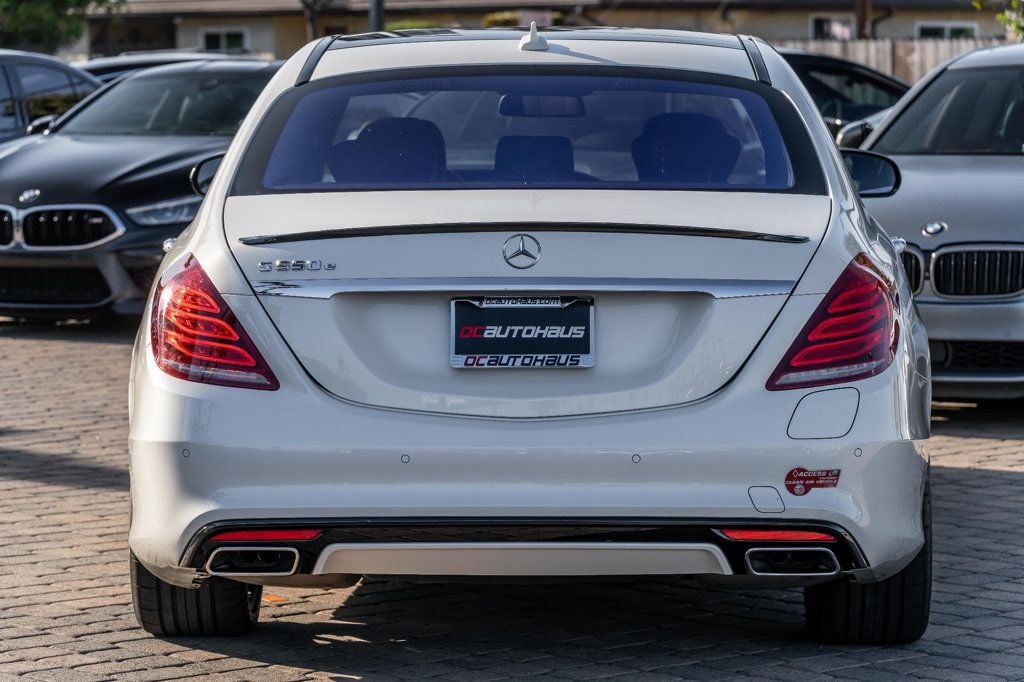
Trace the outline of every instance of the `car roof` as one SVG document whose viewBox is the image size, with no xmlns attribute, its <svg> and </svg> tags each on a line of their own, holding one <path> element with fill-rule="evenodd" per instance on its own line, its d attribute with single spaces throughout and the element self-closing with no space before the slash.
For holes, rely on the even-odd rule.
<svg viewBox="0 0 1024 682">
<path fill-rule="evenodd" d="M 980 49 L 965 55 L 954 61 L 948 68 L 952 69 L 969 68 L 995 66 L 1024 66 L 1024 44 L 1014 44 Z"/>
<path fill-rule="evenodd" d="M 731 34 L 708 33 L 684 30 L 607 27 L 608 26 L 576 27 L 549 26 L 537 29 L 539 33 L 553 39 L 566 40 L 612 40 L 642 42 L 666 42 L 686 44 L 696 44 L 735 49 L 742 49 L 739 38 Z M 443 28 L 435 29 L 416 29 L 343 35 L 335 36 L 330 49 L 341 49 L 359 44 L 379 44 L 392 43 L 488 40 L 518 40 L 531 29 L 524 27 L 478 29 Z"/>
<path fill-rule="evenodd" d="M 530 30 L 525 28 L 477 29 L 422 29 L 335 36 L 324 40 L 310 56 L 314 66 L 310 75 L 314 79 L 348 73 L 417 67 L 470 66 L 532 64 L 598 64 L 659 68 L 690 69 L 739 77 L 752 80 L 757 78 L 747 46 L 739 36 L 664 29 L 633 29 L 606 27 L 549 27 L 538 30 L 538 39 L 546 40 L 552 49 L 525 49 L 519 42 L 526 40 Z M 418 43 L 429 43 L 429 49 L 424 49 Z"/>
<path fill-rule="evenodd" d="M 263 71 L 275 72 L 282 65 L 282 61 L 253 60 L 197 60 L 167 64 L 139 70 L 129 74 L 124 78 L 129 79 L 146 78 L 154 76 L 185 74 L 214 75 L 257 73 Z"/>
<path fill-rule="evenodd" d="M 47 54 L 25 51 L 9 49 L 0 49 L 0 59 L 9 58 L 13 58 L 29 60 L 33 60 L 50 63 L 66 67 L 71 66 L 60 59 Z"/>
<path fill-rule="evenodd" d="M 74 66 L 67 63 L 60 59 L 46 54 L 16 50 L 6 49 L 0 49 L 0 61 L 9 60 L 14 60 L 35 62 L 50 65 L 68 70 L 76 74 L 77 77 L 96 86 L 101 86 L 102 82 L 93 75 Z"/>
<path fill-rule="evenodd" d="M 177 62 L 256 59 L 251 57 L 228 55 L 218 53 L 200 52 L 169 51 L 163 52 L 127 53 L 121 55 L 93 58 L 86 61 L 79 62 L 75 65 L 82 69 L 113 67 L 122 66 L 129 69 L 134 65 L 142 65 L 150 63 L 165 64 Z"/>
</svg>

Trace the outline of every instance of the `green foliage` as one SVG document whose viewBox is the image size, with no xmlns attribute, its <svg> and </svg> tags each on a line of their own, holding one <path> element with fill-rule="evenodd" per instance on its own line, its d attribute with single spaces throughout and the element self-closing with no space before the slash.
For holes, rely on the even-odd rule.
<svg viewBox="0 0 1024 682">
<path fill-rule="evenodd" d="M 0 48 L 26 49 L 51 52 L 78 39 L 84 31 L 86 10 L 118 9 L 123 0 L 0 0 Z"/>
<path fill-rule="evenodd" d="M 385 31 L 409 30 L 414 29 L 431 29 L 443 27 L 441 23 L 435 20 L 419 19 L 404 19 L 386 23 Z"/>
<path fill-rule="evenodd" d="M 484 15 L 482 19 L 482 26 L 486 28 L 503 27 L 522 27 L 520 11 L 516 10 L 510 11 L 496 11 Z M 562 12 L 554 11 L 551 15 L 553 25 L 562 25 L 565 18 Z"/>
<path fill-rule="evenodd" d="M 991 3 L 987 0 L 971 0 L 976 9 L 986 11 L 997 9 L 996 19 L 1019 41 L 1024 42 L 1024 0 L 1002 0 L 1001 2 Z"/>
</svg>

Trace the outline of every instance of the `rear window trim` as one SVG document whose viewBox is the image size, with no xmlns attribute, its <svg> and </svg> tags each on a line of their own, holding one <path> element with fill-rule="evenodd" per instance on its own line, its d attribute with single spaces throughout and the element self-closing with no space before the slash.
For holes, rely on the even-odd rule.
<svg viewBox="0 0 1024 682">
<path fill-rule="evenodd" d="M 752 192 L 760 194 L 787 194 L 829 196 L 829 189 L 815 146 L 799 112 L 789 97 L 778 89 L 752 79 L 693 70 L 634 66 L 602 66 L 545 64 L 531 65 L 515 64 L 511 65 L 461 65 L 441 67 L 434 66 L 371 70 L 316 79 L 284 91 L 269 106 L 249 139 L 231 182 L 227 196 L 252 196 L 308 194 L 343 194 L 352 192 L 435 191 L 555 191 L 564 190 L 613 191 L 635 191 L 641 189 L 664 192 Z M 488 188 L 449 186 L 349 188 L 339 189 L 314 188 L 268 189 L 263 184 L 264 172 L 285 125 L 300 100 L 312 93 L 339 86 L 431 77 L 532 75 L 613 77 L 680 81 L 724 86 L 746 90 L 762 97 L 773 114 L 785 144 L 794 176 L 793 186 L 788 188 L 702 188 L 693 190 L 673 188 L 641 188 L 632 186 L 525 188 Z"/>
</svg>

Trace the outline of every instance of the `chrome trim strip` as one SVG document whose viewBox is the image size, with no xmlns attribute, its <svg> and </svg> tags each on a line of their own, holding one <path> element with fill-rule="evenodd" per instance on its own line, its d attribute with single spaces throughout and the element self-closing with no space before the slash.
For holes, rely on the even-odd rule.
<svg viewBox="0 0 1024 682">
<path fill-rule="evenodd" d="M 126 227 L 118 215 L 111 209 L 105 206 L 96 204 L 62 204 L 42 205 L 21 209 L 10 205 L 0 204 L 0 210 L 10 212 L 14 222 L 14 240 L 6 245 L 0 247 L 0 251 L 51 252 L 65 252 L 89 250 L 117 239 L 126 232 Z M 91 210 L 100 212 L 107 216 L 115 227 L 115 231 L 99 240 L 79 245 L 38 246 L 29 245 L 25 243 L 23 225 L 25 218 L 35 213 L 60 210 Z"/>
<path fill-rule="evenodd" d="M 558 294 L 603 292 L 650 293 L 704 293 L 719 299 L 776 295 L 788 295 L 796 283 L 792 281 L 781 280 L 630 278 L 531 277 L 455 277 L 451 278 L 380 278 L 310 279 L 279 281 L 258 281 L 251 283 L 257 295 L 318 299 L 328 299 L 337 294 L 355 293 L 428 292 L 492 294 L 503 293 L 545 292 Z"/>
<path fill-rule="evenodd" d="M 695 236 L 799 244 L 809 242 L 809 237 L 794 235 L 781 235 L 747 230 L 651 224 L 605 223 L 570 223 L 528 222 L 447 223 L 338 228 L 274 235 L 243 237 L 237 240 L 244 245 L 253 246 L 301 241 L 356 237 L 410 235 L 440 233 L 504 232 L 580 232 Z"/>
<path fill-rule="evenodd" d="M 931 288 L 933 294 L 938 298 L 950 300 L 967 300 L 971 301 L 1008 299 L 1020 297 L 1024 292 L 1024 288 L 1007 294 L 997 294 L 959 295 L 942 293 L 936 288 L 935 270 L 936 264 L 941 256 L 950 253 L 997 251 L 1014 252 L 1024 252 L 1024 244 L 1002 243 L 969 243 L 941 246 L 932 251 L 928 266 L 928 276 L 932 283 Z"/>
<path fill-rule="evenodd" d="M 292 547 L 278 546 L 225 546 L 214 549 L 203 569 L 210 575 L 240 577 L 252 577 L 285 576 L 293 575 L 298 570 L 299 558 L 298 550 Z M 270 551 L 291 553 L 294 559 L 291 570 L 287 572 L 257 572 L 253 573 L 241 572 L 215 572 L 210 569 L 214 559 L 219 553 L 228 551 Z"/>
<path fill-rule="evenodd" d="M 733 571 L 721 548 L 711 543 L 564 542 L 369 542 L 330 544 L 323 549 L 312 571 L 313 575 L 355 572 L 374 575 L 521 575 L 532 576 L 555 575 L 676 575 L 697 574 L 732 575 Z"/>
<path fill-rule="evenodd" d="M 840 564 L 834 553 L 829 548 L 810 546 L 791 546 L 787 547 L 754 547 L 747 550 L 744 555 L 744 562 L 748 571 L 751 575 L 762 576 L 814 577 L 826 577 L 838 575 L 840 571 Z M 750 562 L 750 554 L 753 552 L 791 552 L 794 551 L 804 551 L 823 552 L 827 554 L 833 562 L 834 571 L 825 573 L 796 573 L 788 572 L 784 573 L 764 572 L 758 572 L 753 569 Z"/>
</svg>

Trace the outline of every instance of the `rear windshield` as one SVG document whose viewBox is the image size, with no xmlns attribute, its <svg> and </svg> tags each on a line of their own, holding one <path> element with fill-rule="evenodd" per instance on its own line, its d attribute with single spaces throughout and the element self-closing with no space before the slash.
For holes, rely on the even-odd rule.
<svg viewBox="0 0 1024 682">
<path fill-rule="evenodd" d="M 279 100 L 261 127 L 244 159 L 234 191 L 238 194 L 441 188 L 608 188 L 719 189 L 821 193 L 823 183 L 806 134 L 791 107 L 773 89 L 736 79 L 729 84 L 678 79 L 559 73 L 500 73 L 481 75 L 473 75 L 330 83 L 306 90 L 298 87 Z"/>
<path fill-rule="evenodd" d="M 1024 151 L 1024 67 L 989 67 L 948 70 L 927 86 L 887 129 L 872 148 L 886 154 L 932 155 L 1021 155 Z"/>
</svg>

